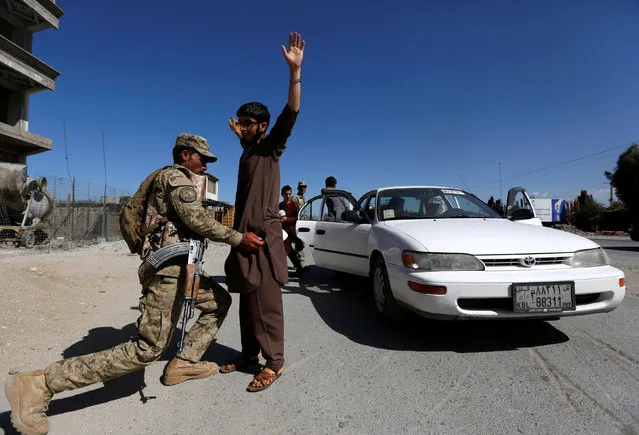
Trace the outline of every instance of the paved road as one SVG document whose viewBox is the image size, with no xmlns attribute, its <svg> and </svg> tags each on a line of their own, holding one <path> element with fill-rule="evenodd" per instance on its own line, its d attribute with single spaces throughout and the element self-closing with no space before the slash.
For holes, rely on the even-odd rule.
<svg viewBox="0 0 639 435">
<path fill-rule="evenodd" d="M 639 299 L 629 296 L 615 312 L 548 322 L 434 322 L 411 316 L 399 329 L 386 329 L 376 321 L 365 281 L 314 268 L 301 284 L 297 279 L 283 288 L 286 319 L 286 372 L 270 389 L 258 394 L 245 393 L 251 374 L 235 373 L 163 388 L 159 381 L 165 360 L 136 374 L 91 389 L 61 394 L 51 404 L 52 434 L 123 433 L 137 434 L 246 433 L 527 433 L 639 433 Z M 91 347 L 107 347 L 130 334 L 136 312 L 127 308 L 136 304 L 138 295 L 128 290 L 115 295 L 121 308 L 109 314 L 120 330 L 108 327 L 108 337 L 98 335 L 100 328 L 76 333 L 82 339 L 67 349 L 86 349 L 86 340 L 92 340 Z M 235 302 L 218 338 L 205 357 L 219 362 L 231 357 L 239 347 L 237 307 Z M 0 398 L 0 428 L 8 429 L 6 398 Z M 211 258 L 206 269 L 214 275 L 222 275 L 222 263 Z M 95 313 L 96 318 L 104 318 L 110 313 Z M 606 249 L 615 251 L 616 241 Z"/>
<path fill-rule="evenodd" d="M 612 263 L 616 265 L 639 265 L 639 242 L 632 241 L 628 238 L 620 238 L 611 237 L 607 238 L 590 238 L 605 249 Z"/>
</svg>

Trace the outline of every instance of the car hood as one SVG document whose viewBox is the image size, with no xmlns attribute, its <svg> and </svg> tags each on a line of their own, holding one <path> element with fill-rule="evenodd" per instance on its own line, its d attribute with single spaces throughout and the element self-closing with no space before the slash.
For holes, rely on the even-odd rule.
<svg viewBox="0 0 639 435">
<path fill-rule="evenodd" d="M 386 226 L 402 232 L 421 243 L 427 251 L 434 252 L 467 253 L 475 255 L 485 255 L 549 253 L 570 252 L 578 250 L 596 248 L 597 244 L 583 237 L 563 231 L 545 227 L 514 222 L 504 219 L 462 219 L 453 219 L 399 220 L 382 222 Z"/>
</svg>

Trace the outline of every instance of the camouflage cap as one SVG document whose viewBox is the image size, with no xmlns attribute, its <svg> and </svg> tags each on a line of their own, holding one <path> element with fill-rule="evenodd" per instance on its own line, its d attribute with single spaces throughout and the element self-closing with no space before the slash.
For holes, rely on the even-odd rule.
<svg viewBox="0 0 639 435">
<path fill-rule="evenodd" d="M 299 181 L 298 183 L 298 187 L 307 187 L 307 183 L 304 181 Z"/>
<path fill-rule="evenodd" d="M 197 151 L 201 155 L 207 158 L 206 161 L 213 162 L 217 161 L 217 157 L 211 153 L 208 142 L 204 137 L 187 133 L 183 133 L 177 136 L 174 148 L 181 147 L 191 147 Z"/>
</svg>

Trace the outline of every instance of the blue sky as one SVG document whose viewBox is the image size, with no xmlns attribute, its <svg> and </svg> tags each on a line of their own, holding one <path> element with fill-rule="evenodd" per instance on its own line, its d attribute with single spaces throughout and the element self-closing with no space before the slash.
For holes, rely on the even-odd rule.
<svg viewBox="0 0 639 435">
<path fill-rule="evenodd" d="M 58 30 L 46 30 L 34 36 L 34 54 L 60 71 L 55 91 L 35 93 L 30 104 L 30 131 L 53 139 L 53 150 L 28 158 L 29 174 L 67 175 L 62 119 L 66 120 L 70 173 L 80 180 L 104 184 L 101 131 L 105 131 L 107 184 L 133 193 L 146 174 L 171 161 L 171 148 L 178 133 L 189 132 L 206 136 L 219 160 L 208 169 L 220 179 L 220 200 L 234 202 L 240 145 L 226 123 L 242 103 L 256 100 L 268 105 L 274 119 L 287 101 L 288 71 L 279 46 L 286 43 L 289 31 L 300 31 L 307 42 L 302 73 L 302 105 L 297 124 L 281 162 L 282 183 L 295 185 L 300 178 L 309 182 L 309 195 L 318 193 L 328 175 L 336 176 L 339 187 L 359 195 L 376 186 L 409 184 L 450 185 L 468 189 L 483 199 L 500 196 L 500 165 L 504 199 L 508 188 L 519 184 L 541 196 L 573 199 L 584 188 L 605 202 L 609 192 L 603 172 L 614 168 L 618 155 L 634 141 L 639 141 L 639 26 L 639 4 L 636 0 L 448 1 L 371 1 L 273 2 L 247 0 L 243 2 L 136 0 L 61 0 L 57 3 L 65 12 Z"/>
</svg>

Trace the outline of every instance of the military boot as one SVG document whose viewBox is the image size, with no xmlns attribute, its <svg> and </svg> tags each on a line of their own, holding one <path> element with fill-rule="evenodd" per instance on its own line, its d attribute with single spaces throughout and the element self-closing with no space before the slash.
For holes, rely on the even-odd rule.
<svg viewBox="0 0 639 435">
<path fill-rule="evenodd" d="M 213 362 L 208 362 L 200 361 L 196 363 L 175 357 L 166 366 L 162 380 L 163 385 L 174 385 L 190 379 L 200 379 L 208 377 L 217 372 L 219 368 L 217 364 Z"/>
<path fill-rule="evenodd" d="M 48 433 L 49 429 L 49 424 L 46 415 L 46 411 L 53 394 L 47 387 L 43 369 L 34 371 L 19 373 L 15 375 L 11 375 L 5 382 L 5 393 L 12 409 L 11 418 L 14 425 L 23 435 L 39 435 Z"/>
</svg>

